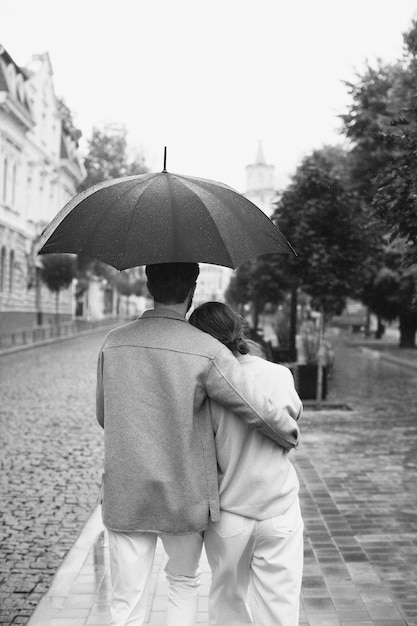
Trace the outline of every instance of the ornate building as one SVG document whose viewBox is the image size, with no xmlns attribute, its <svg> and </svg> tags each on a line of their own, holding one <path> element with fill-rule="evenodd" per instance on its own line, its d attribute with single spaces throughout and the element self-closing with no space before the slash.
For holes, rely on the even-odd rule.
<svg viewBox="0 0 417 626">
<path fill-rule="evenodd" d="M 276 198 L 276 190 L 274 184 L 274 166 L 266 163 L 263 150 L 262 143 L 259 142 L 258 150 L 254 163 L 246 166 L 247 182 L 247 188 L 244 195 L 256 205 L 270 218 L 273 211 L 272 201 Z"/>
<path fill-rule="evenodd" d="M 64 120 L 54 91 L 52 67 L 47 53 L 34 56 L 28 68 L 19 67 L 4 47 L 0 46 L 0 328 L 2 332 L 35 325 L 42 313 L 44 322 L 52 321 L 55 310 L 55 296 L 36 279 L 36 263 L 34 248 L 37 239 L 45 226 L 71 197 L 76 193 L 78 184 L 86 174 L 78 154 L 77 136 Z M 73 312 L 74 300 L 71 288 L 60 292 L 60 313 L 68 318 Z"/>
</svg>

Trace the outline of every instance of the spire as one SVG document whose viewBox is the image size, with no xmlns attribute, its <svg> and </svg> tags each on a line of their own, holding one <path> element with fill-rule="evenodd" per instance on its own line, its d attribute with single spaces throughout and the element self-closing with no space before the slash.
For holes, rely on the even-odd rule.
<svg viewBox="0 0 417 626">
<path fill-rule="evenodd" d="M 255 161 L 256 166 L 257 165 L 265 165 L 266 163 L 265 159 L 262 145 L 262 141 L 259 141 L 258 149 Z"/>
</svg>

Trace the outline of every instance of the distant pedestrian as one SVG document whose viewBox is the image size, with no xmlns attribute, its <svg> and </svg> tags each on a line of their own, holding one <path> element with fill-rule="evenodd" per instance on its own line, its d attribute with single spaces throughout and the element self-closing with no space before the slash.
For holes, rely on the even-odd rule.
<svg viewBox="0 0 417 626">
<path fill-rule="evenodd" d="M 288 456 L 288 450 L 278 446 L 259 432 L 249 428 L 244 422 L 216 403 L 210 401 L 217 457 L 221 514 L 219 521 L 211 521 L 204 535 L 205 546 L 212 573 L 212 582 L 209 598 L 210 625 L 215 626 L 240 626 L 251 624 L 258 626 L 298 626 L 300 596 L 303 566 L 303 523 L 299 502 L 299 483 L 295 469 Z M 259 352 L 259 347 L 244 340 L 242 320 L 229 306 L 218 302 L 208 302 L 195 309 L 189 318 L 191 324 L 217 338 L 236 355 L 242 369 L 256 380 L 260 394 L 269 393 L 282 407 L 295 405 L 297 396 L 291 372 L 288 368 L 249 354 L 249 350 Z M 301 415 L 301 406 L 297 418 Z"/>
<path fill-rule="evenodd" d="M 161 536 L 168 559 L 166 570 L 168 585 L 168 626 L 194 626 L 197 612 L 197 596 L 200 582 L 199 563 L 202 546 L 202 532 L 210 522 L 220 519 L 214 438 L 207 397 L 235 412 L 238 417 L 271 438 L 271 446 L 281 445 L 292 449 L 298 442 L 298 427 L 294 419 L 300 411 L 300 401 L 296 393 L 271 401 L 271 389 L 264 393 L 227 348 L 211 336 L 190 325 L 184 318 L 191 305 L 199 269 L 196 263 L 174 263 L 147 266 L 148 289 L 154 299 L 154 309 L 147 311 L 137 320 L 113 330 L 107 335 L 99 355 L 97 383 L 97 419 L 105 431 L 103 521 L 108 530 L 112 586 L 112 626 L 141 625 L 145 622 L 148 591 L 157 537 Z"/>
</svg>

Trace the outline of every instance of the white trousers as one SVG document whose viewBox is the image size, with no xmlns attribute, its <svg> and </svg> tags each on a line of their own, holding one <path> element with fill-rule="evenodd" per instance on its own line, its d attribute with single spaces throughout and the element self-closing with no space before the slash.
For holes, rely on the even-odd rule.
<svg viewBox="0 0 417 626">
<path fill-rule="evenodd" d="M 303 566 L 303 531 L 304 527 L 298 499 L 284 515 L 265 520 L 258 521 L 222 511 L 220 521 L 211 523 L 204 536 L 205 547 L 212 572 L 212 581 L 209 598 L 209 622 L 211 626 L 242 626 L 252 624 L 256 626 L 299 626 L 299 607 Z"/>
<path fill-rule="evenodd" d="M 112 589 L 111 614 L 111 626 L 142 626 L 146 619 L 150 582 L 158 534 L 145 532 L 123 533 L 108 530 Z M 165 569 L 168 585 L 167 626 L 195 626 L 197 614 L 197 605 L 200 582 L 199 562 L 203 543 L 202 533 L 184 535 L 160 535 L 168 558 Z"/>
</svg>

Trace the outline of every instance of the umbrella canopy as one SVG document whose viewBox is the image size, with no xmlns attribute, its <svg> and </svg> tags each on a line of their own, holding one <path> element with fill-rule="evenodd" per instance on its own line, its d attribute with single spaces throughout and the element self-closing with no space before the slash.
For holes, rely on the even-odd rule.
<svg viewBox="0 0 417 626">
<path fill-rule="evenodd" d="M 141 265 L 171 262 L 202 262 L 235 268 L 250 259 L 264 254 L 282 252 L 295 253 L 280 231 L 258 207 L 227 185 L 209 180 L 164 172 L 125 177 L 97 184 L 75 196 L 54 218 L 41 236 L 39 254 L 58 253 L 74 253 L 96 258 L 120 270 Z"/>
</svg>

